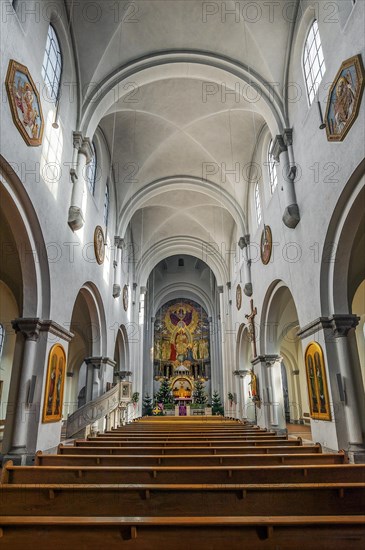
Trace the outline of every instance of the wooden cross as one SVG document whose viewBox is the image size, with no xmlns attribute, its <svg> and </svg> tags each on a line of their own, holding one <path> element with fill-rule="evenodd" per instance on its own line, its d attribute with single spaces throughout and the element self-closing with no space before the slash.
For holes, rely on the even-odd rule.
<svg viewBox="0 0 365 550">
<path fill-rule="evenodd" d="M 253 304 L 253 299 L 251 299 L 250 302 L 251 309 L 251 313 L 245 315 L 245 318 L 249 321 L 248 325 L 248 329 L 249 339 L 251 343 L 252 349 L 253 359 L 257 356 L 255 328 L 254 319 L 257 314 L 257 309 Z"/>
</svg>

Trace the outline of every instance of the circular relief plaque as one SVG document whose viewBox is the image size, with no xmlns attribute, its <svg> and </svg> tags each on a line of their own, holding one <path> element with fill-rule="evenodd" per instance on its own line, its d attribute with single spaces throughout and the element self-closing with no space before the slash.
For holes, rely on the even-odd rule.
<svg viewBox="0 0 365 550">
<path fill-rule="evenodd" d="M 238 310 L 242 309 L 241 308 L 242 302 L 242 289 L 240 284 L 238 284 L 236 290 L 236 305 Z"/>
<path fill-rule="evenodd" d="M 96 226 L 94 233 L 94 249 L 96 260 L 99 265 L 103 264 L 105 256 L 105 243 L 103 230 L 100 226 Z"/>
<path fill-rule="evenodd" d="M 266 265 L 269 263 L 271 257 L 272 249 L 272 234 L 271 229 L 269 226 L 265 225 L 261 236 L 261 259 L 263 264 Z"/>
<path fill-rule="evenodd" d="M 129 293 L 128 286 L 126 285 L 124 285 L 123 290 L 123 307 L 126 312 L 128 310 L 129 298 Z"/>
</svg>

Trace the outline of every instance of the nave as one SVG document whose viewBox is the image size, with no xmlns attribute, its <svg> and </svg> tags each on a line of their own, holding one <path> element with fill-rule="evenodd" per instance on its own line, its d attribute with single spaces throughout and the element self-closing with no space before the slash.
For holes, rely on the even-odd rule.
<svg viewBox="0 0 365 550">
<path fill-rule="evenodd" d="M 0 487 L 1 549 L 19 549 L 29 545 L 40 550 L 68 548 L 74 549 L 123 548 L 150 550 L 163 546 L 180 550 L 187 547 L 214 550 L 227 543 L 232 550 L 245 547 L 260 549 L 292 549 L 299 545 L 303 550 L 313 548 L 314 539 L 317 549 L 361 549 L 365 541 L 364 514 L 365 492 L 365 465 L 349 464 L 344 450 L 334 454 L 324 453 L 320 444 L 304 445 L 301 438 L 291 438 L 249 423 L 223 417 L 162 417 L 142 417 L 131 424 L 59 446 L 57 454 L 37 453 L 34 466 L 15 466 L 10 460 L 3 468 Z"/>
</svg>

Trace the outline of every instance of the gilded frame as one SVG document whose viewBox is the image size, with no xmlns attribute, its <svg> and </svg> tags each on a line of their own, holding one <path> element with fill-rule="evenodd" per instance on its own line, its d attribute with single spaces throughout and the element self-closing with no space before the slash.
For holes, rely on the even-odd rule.
<svg viewBox="0 0 365 550">
<path fill-rule="evenodd" d="M 122 295 L 123 307 L 124 311 L 126 311 L 128 310 L 129 302 L 129 290 L 127 285 L 124 285 Z"/>
<path fill-rule="evenodd" d="M 5 83 L 11 112 L 14 123 L 24 140 L 28 146 L 36 147 L 41 145 L 44 131 L 44 121 L 42 107 L 39 93 L 27 67 L 19 63 L 12 59 L 9 64 Z"/>
<path fill-rule="evenodd" d="M 42 423 L 59 422 L 62 418 L 62 413 L 64 390 L 66 370 L 66 354 L 64 348 L 59 344 L 55 344 L 51 349 L 49 353 L 47 372 L 45 391 L 44 396 Z"/>
<path fill-rule="evenodd" d="M 272 232 L 270 226 L 266 225 L 265 224 L 261 236 L 260 249 L 260 253 L 262 264 L 266 265 L 270 262 L 272 251 Z"/>
<path fill-rule="evenodd" d="M 94 251 L 96 260 L 98 264 L 98 265 L 102 265 L 104 261 L 105 257 L 105 240 L 104 233 L 102 227 L 98 225 L 95 229 L 94 234 Z"/>
<path fill-rule="evenodd" d="M 361 55 L 356 55 L 344 61 L 338 71 L 329 91 L 325 116 L 327 139 L 329 141 L 343 141 L 356 119 L 358 115 L 361 103 L 364 86 L 364 68 Z"/>
<path fill-rule="evenodd" d="M 331 421 L 331 417 L 330 404 L 328 391 L 327 378 L 323 351 L 320 345 L 316 342 L 311 342 L 307 347 L 305 353 L 305 361 L 307 382 L 310 411 L 310 416 L 315 420 Z"/>
<path fill-rule="evenodd" d="M 236 304 L 237 310 L 240 310 L 242 305 L 242 289 L 240 284 L 238 284 L 236 288 Z"/>
</svg>

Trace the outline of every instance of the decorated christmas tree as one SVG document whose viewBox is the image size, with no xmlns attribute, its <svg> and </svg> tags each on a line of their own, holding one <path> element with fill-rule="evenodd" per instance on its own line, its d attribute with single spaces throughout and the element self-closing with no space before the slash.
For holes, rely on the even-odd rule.
<svg viewBox="0 0 365 550">
<path fill-rule="evenodd" d="M 143 415 L 146 416 L 152 416 L 153 408 L 152 402 L 152 398 L 148 395 L 150 394 L 146 394 L 144 398 L 142 403 L 143 409 Z"/>
<path fill-rule="evenodd" d="M 196 404 L 200 404 L 204 405 L 205 404 L 207 400 L 207 396 L 204 390 L 204 384 L 200 381 L 199 380 L 195 382 L 194 400 Z"/>
<path fill-rule="evenodd" d="M 170 386 L 167 379 L 164 379 L 161 383 L 160 389 L 159 390 L 156 395 L 156 399 L 157 403 L 162 403 L 165 405 L 172 402 Z"/>
<path fill-rule="evenodd" d="M 219 395 L 217 391 L 214 391 L 214 392 L 212 396 L 212 414 L 215 415 L 223 415 L 224 413 L 224 409 Z"/>
</svg>

